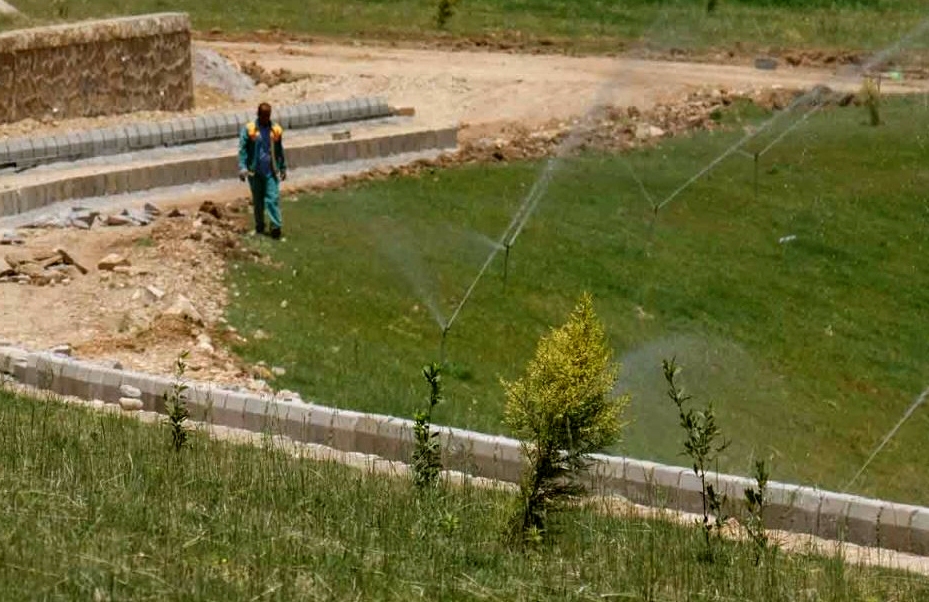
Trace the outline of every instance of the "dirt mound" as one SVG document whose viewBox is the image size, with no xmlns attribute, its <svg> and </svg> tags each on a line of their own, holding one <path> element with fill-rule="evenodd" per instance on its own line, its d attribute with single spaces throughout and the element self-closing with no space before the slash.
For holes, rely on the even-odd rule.
<svg viewBox="0 0 929 602">
<path fill-rule="evenodd" d="M 195 47 L 193 53 L 194 81 L 197 87 L 206 87 L 216 90 L 229 98 L 239 101 L 248 100 L 257 91 L 255 81 L 247 75 L 235 64 L 212 49 L 200 47 Z"/>
</svg>

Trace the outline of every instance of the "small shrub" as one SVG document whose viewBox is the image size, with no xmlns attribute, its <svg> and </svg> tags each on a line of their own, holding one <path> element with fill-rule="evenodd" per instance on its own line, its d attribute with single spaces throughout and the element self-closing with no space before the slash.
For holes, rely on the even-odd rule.
<svg viewBox="0 0 929 602">
<path fill-rule="evenodd" d="M 864 80 L 860 94 L 861 101 L 866 107 L 868 111 L 871 126 L 877 126 L 881 124 L 880 109 L 880 90 L 877 84 L 873 78 L 868 77 Z"/>
<path fill-rule="evenodd" d="M 434 363 L 423 368 L 423 375 L 430 387 L 429 404 L 427 410 L 417 412 L 414 417 L 414 447 L 411 464 L 412 475 L 415 486 L 420 489 L 428 489 L 436 486 L 442 467 L 438 437 L 438 433 L 431 430 L 431 418 L 433 410 L 442 400 L 441 385 L 441 369 L 438 364 Z"/>
<path fill-rule="evenodd" d="M 718 455 L 728 447 L 728 442 L 722 439 L 711 403 L 704 410 L 684 409 L 684 405 L 692 399 L 676 384 L 675 379 L 680 370 L 673 359 L 663 361 L 664 376 L 668 384 L 668 395 L 678 409 L 681 426 L 685 431 L 684 453 L 691 459 L 694 472 L 701 482 L 701 491 L 703 511 L 703 530 L 707 547 L 707 558 L 712 558 L 712 552 L 710 535 L 714 527 L 719 533 L 726 519 L 722 511 L 727 498 L 715 490 L 712 484 L 707 482 L 707 470 L 718 460 Z"/>
<path fill-rule="evenodd" d="M 544 533 L 547 514 L 584 491 L 577 478 L 588 468 L 588 456 L 617 442 L 621 429 L 621 413 L 629 401 L 628 397 L 612 394 L 620 366 L 612 361 L 612 352 L 606 341 L 603 328 L 594 312 L 591 297 L 585 294 L 564 325 L 542 337 L 523 378 L 514 382 L 501 381 L 506 395 L 505 423 L 521 441 L 527 464 L 520 486 L 519 507 L 513 522 L 511 536 L 522 541 L 540 538 Z"/>
<path fill-rule="evenodd" d="M 769 474 L 764 460 L 755 461 L 753 476 L 756 482 L 756 487 L 744 489 L 745 505 L 748 516 L 742 523 L 755 547 L 755 561 L 758 565 L 763 554 L 768 548 L 768 536 L 765 528 L 764 513 L 767 501 L 765 497 Z"/>
<path fill-rule="evenodd" d="M 454 16 L 457 0 L 438 0 L 436 8 L 435 23 L 439 29 L 445 29 L 446 25 L 453 15 Z"/>
<path fill-rule="evenodd" d="M 168 424 L 171 432 L 173 449 L 178 452 L 188 443 L 189 433 L 186 427 L 186 422 L 190 416 L 185 397 L 185 393 L 188 388 L 183 381 L 186 370 L 186 359 L 189 353 L 185 351 L 177 359 L 175 365 L 175 379 L 170 391 L 166 392 L 164 395 Z"/>
</svg>

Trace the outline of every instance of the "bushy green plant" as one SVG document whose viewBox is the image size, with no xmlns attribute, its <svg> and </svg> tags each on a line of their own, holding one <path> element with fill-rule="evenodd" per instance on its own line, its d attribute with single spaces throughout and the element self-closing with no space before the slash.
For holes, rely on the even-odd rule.
<svg viewBox="0 0 929 602">
<path fill-rule="evenodd" d="M 595 314 L 591 296 L 585 293 L 565 324 L 542 337 L 523 377 L 514 382 L 502 381 L 506 396 L 505 423 L 521 441 L 527 463 L 520 487 L 519 508 L 513 524 L 513 535 L 523 539 L 544 534 L 546 514 L 585 491 L 578 478 L 588 467 L 589 455 L 615 443 L 620 436 L 622 411 L 628 405 L 629 397 L 614 395 L 614 389 L 620 366 L 614 362 L 601 324 Z"/>
<path fill-rule="evenodd" d="M 438 364 L 433 363 L 423 368 L 423 375 L 430 387 L 429 405 L 426 410 L 417 412 L 414 417 L 414 447 L 411 463 L 411 469 L 414 483 L 418 489 L 432 488 L 437 484 L 439 474 L 442 468 L 441 461 L 441 454 L 437 432 L 433 432 L 431 428 L 432 413 L 434 409 L 442 400 L 441 368 Z"/>
<path fill-rule="evenodd" d="M 685 409 L 684 405 L 692 399 L 675 381 L 680 369 L 673 360 L 663 360 L 663 372 L 668 385 L 668 395 L 679 411 L 680 426 L 685 430 L 684 452 L 691 460 L 695 475 L 700 479 L 703 513 L 703 529 L 708 557 L 712 557 L 710 534 L 715 527 L 719 531 L 722 527 L 726 518 L 723 512 L 726 496 L 719 493 L 707 479 L 707 471 L 717 461 L 719 454 L 727 448 L 729 443 L 723 439 L 711 403 L 703 410 Z"/>
<path fill-rule="evenodd" d="M 179 355 L 175 363 L 175 377 L 171 389 L 164 394 L 164 398 L 168 424 L 171 433 L 173 450 L 179 451 L 188 443 L 189 435 L 186 425 L 189 415 L 185 394 L 188 388 L 183 379 L 187 368 L 186 361 L 189 352 L 185 351 Z"/>
<path fill-rule="evenodd" d="M 438 0 L 436 8 L 435 23 L 439 29 L 444 29 L 446 26 L 449 20 L 454 14 L 457 2 L 457 0 Z"/>
</svg>

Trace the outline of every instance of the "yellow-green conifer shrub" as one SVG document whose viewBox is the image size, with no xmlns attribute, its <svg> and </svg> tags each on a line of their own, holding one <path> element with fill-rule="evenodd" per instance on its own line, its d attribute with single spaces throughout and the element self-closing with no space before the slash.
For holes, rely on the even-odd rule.
<svg viewBox="0 0 929 602">
<path fill-rule="evenodd" d="M 522 442 L 527 464 L 521 485 L 520 508 L 514 522 L 514 534 L 521 538 L 532 533 L 543 533 L 546 515 L 559 505 L 582 493 L 584 489 L 578 477 L 588 468 L 588 455 L 598 452 L 618 441 L 622 427 L 621 416 L 630 399 L 613 393 L 620 366 L 615 362 L 601 323 L 595 314 L 591 296 L 585 293 L 565 324 L 542 337 L 523 377 L 514 382 L 501 381 L 506 395 L 505 423 Z"/>
</svg>

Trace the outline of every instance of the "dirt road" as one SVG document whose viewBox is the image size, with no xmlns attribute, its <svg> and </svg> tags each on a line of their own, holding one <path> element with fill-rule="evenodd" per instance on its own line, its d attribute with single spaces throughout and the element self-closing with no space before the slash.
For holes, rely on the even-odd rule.
<svg viewBox="0 0 929 602">
<path fill-rule="evenodd" d="M 838 91 L 858 91 L 862 78 L 848 67 L 841 72 L 780 66 L 774 70 L 760 70 L 755 67 L 655 61 L 605 57 L 569 57 L 558 55 L 525 55 L 497 52 L 467 52 L 328 45 L 298 45 L 204 42 L 206 46 L 241 64 L 255 62 L 267 71 L 286 70 L 304 79 L 281 85 L 264 95 L 274 101 L 338 99 L 353 95 L 383 95 L 395 106 L 415 106 L 418 115 L 437 123 L 456 122 L 484 131 L 494 124 L 517 122 L 532 126 L 554 119 L 565 119 L 582 115 L 597 103 L 646 108 L 657 102 L 673 102 L 691 90 L 710 87 L 741 91 L 776 86 L 808 89 L 822 83 Z M 926 91 L 927 82 L 883 82 L 884 92 Z"/>
</svg>

